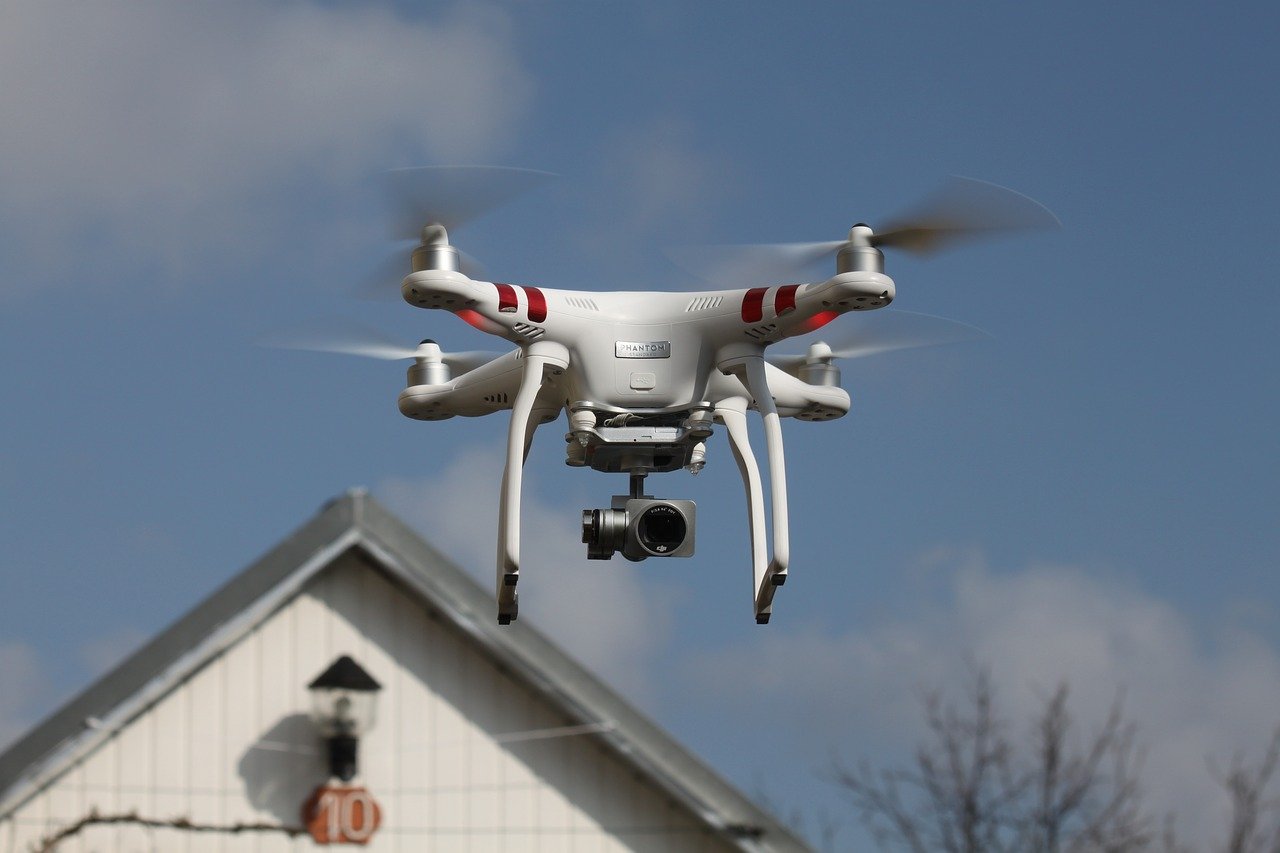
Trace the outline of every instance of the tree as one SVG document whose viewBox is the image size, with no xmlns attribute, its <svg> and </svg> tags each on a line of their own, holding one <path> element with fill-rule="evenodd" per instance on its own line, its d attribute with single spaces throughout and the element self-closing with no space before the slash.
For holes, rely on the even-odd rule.
<svg viewBox="0 0 1280 853">
<path fill-rule="evenodd" d="M 835 781 L 847 791 L 862 820 L 883 847 L 921 853 L 1002 853 L 1006 851 L 1037 853 L 1122 853 L 1161 850 L 1165 853 L 1192 853 L 1177 837 L 1174 815 L 1164 817 L 1162 832 L 1143 806 L 1140 779 L 1143 753 L 1135 741 L 1135 724 L 1126 719 L 1117 700 L 1103 725 L 1079 745 L 1067 709 L 1068 686 L 1060 684 L 1034 719 L 1030 742 L 1014 741 L 1008 723 L 997 714 L 990 674 L 981 670 L 973 678 L 965 706 L 959 710 L 935 693 L 926 698 L 927 738 L 917 747 L 912 768 L 875 770 L 866 762 L 835 766 Z M 1280 853 L 1280 801 L 1266 792 L 1280 765 L 1280 728 L 1256 765 L 1237 753 L 1224 773 L 1209 763 L 1211 773 L 1227 792 L 1230 812 L 1224 842 L 1208 848 L 1223 853 Z"/>
<path fill-rule="evenodd" d="M 1275 799 L 1265 799 L 1265 791 L 1280 762 L 1280 729 L 1274 735 L 1262 759 L 1256 767 L 1250 767 L 1242 756 L 1237 753 L 1225 775 L 1215 771 L 1215 776 L 1228 792 L 1232 805 L 1228 839 L 1225 849 L 1228 853 L 1280 853 L 1280 821 L 1276 817 L 1280 804 Z"/>
<path fill-rule="evenodd" d="M 913 769 L 875 771 L 865 761 L 854 767 L 837 766 L 835 779 L 850 795 L 862 819 L 882 845 L 923 853 L 966 853 L 1100 851 L 1119 853 L 1144 849 L 1155 835 L 1151 821 L 1143 815 L 1138 780 L 1142 755 L 1134 743 L 1134 726 L 1123 718 L 1118 701 L 1100 730 L 1079 750 L 1070 745 L 1071 720 L 1066 710 L 1067 688 L 1061 685 L 1050 697 L 1035 722 L 1033 744 L 1029 753 L 1014 746 L 1006 722 L 996 714 L 990 675 L 980 671 L 973 680 L 967 708 L 959 710 L 934 693 L 926 700 L 927 740 L 917 748 Z"/>
</svg>

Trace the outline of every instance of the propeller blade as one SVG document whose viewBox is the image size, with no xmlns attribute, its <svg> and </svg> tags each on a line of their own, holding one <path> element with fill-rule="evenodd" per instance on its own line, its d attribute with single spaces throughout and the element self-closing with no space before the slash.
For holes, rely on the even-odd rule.
<svg viewBox="0 0 1280 853">
<path fill-rule="evenodd" d="M 988 333 L 974 326 L 957 321 L 925 314 L 889 309 L 872 313 L 851 315 L 842 321 L 850 325 L 835 335 L 818 333 L 810 338 L 810 343 L 825 342 L 830 350 L 830 356 L 837 359 L 859 358 L 902 349 L 945 345 L 991 338 Z M 771 355 L 766 358 L 769 362 L 792 374 L 811 357 L 806 353 Z"/>
<path fill-rule="evenodd" d="M 953 176 L 908 213 L 890 221 L 871 238 L 872 245 L 923 254 L 932 253 L 959 241 L 1003 233 L 1061 227 L 1061 222 L 1045 206 L 1025 195 L 999 185 L 975 179 Z"/>
<path fill-rule="evenodd" d="M 892 220 L 870 237 L 871 245 L 926 255 L 965 240 L 1003 233 L 1060 227 L 1060 221 L 1045 207 L 1027 196 L 995 184 L 969 178 L 952 177 L 907 214 Z M 827 242 L 683 247 L 667 251 L 668 257 L 685 270 L 712 282 L 735 287 L 805 281 L 813 265 L 828 258 L 849 243 L 845 240 Z"/>
<path fill-rule="evenodd" d="M 557 176 L 544 171 L 488 166 L 444 166 L 397 169 L 386 172 L 386 187 L 391 214 L 390 224 L 394 238 L 417 240 L 424 225 L 436 222 L 452 230 Z"/>
<path fill-rule="evenodd" d="M 420 355 L 419 346 L 405 346 L 394 341 L 384 334 L 368 328 L 350 327 L 341 330 L 324 332 L 299 332 L 276 335 L 263 340 L 260 344 L 273 348 L 336 353 L 385 360 L 399 360 L 416 358 Z M 460 352 L 440 352 L 440 359 L 458 373 L 464 373 L 500 357 L 503 353 L 492 351 L 464 351 Z"/>
<path fill-rule="evenodd" d="M 802 279 L 809 268 L 839 250 L 846 241 L 829 241 L 810 243 L 759 244 L 733 244 L 677 247 L 666 250 L 667 256 L 678 266 L 696 276 L 715 283 L 740 286 L 773 284 Z"/>
<path fill-rule="evenodd" d="M 372 329 L 347 327 L 343 329 L 323 331 L 301 331 L 277 334 L 264 339 L 261 344 L 272 348 L 337 353 L 386 360 L 412 359 L 416 353 L 416 347 L 403 345 Z"/>
</svg>

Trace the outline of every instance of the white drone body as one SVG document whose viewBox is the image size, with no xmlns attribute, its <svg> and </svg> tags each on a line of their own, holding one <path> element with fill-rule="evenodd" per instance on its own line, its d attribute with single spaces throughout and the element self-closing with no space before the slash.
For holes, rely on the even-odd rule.
<svg viewBox="0 0 1280 853">
<path fill-rule="evenodd" d="M 704 463 L 713 423 L 724 424 L 746 488 L 750 523 L 756 621 L 768 622 L 775 588 L 786 580 L 789 560 L 785 465 L 780 417 L 825 421 L 843 416 L 851 407 L 848 393 L 833 383 L 830 360 L 817 353 L 807 365 L 812 383 L 764 361 L 767 345 L 820 328 L 844 312 L 877 309 L 892 302 L 895 286 L 889 277 L 872 269 L 843 272 L 822 283 L 695 293 L 581 292 L 477 281 L 448 268 L 416 270 L 403 280 L 402 295 L 413 306 L 449 311 L 479 329 L 517 344 L 518 350 L 452 378 L 437 346 L 424 342 L 399 402 L 400 412 L 413 419 L 434 420 L 511 410 L 499 511 L 497 571 L 499 620 L 506 623 L 517 614 L 516 586 L 520 576 L 520 501 L 523 464 L 535 429 L 568 409 L 567 462 L 571 465 L 638 476 L 686 468 L 696 472 Z M 766 541 L 765 498 L 759 467 L 748 440 L 746 410 L 755 408 L 763 419 L 770 475 L 773 541 L 771 552 Z"/>
<path fill-rule="evenodd" d="M 789 567 L 787 490 L 781 418 L 828 421 L 847 414 L 851 398 L 840 386 L 839 359 L 904 347 L 969 339 L 977 329 L 937 318 L 923 318 L 949 327 L 940 339 L 936 325 L 922 337 L 864 332 L 842 348 L 815 341 L 803 355 L 775 356 L 769 346 L 814 332 L 847 313 L 874 312 L 895 300 L 895 284 L 884 272 L 882 247 L 926 253 L 955 238 L 1058 224 L 1039 203 L 995 185 L 958 178 L 909 218 L 878 233 L 859 223 L 839 242 L 756 246 L 734 270 L 734 283 L 777 280 L 833 254 L 836 274 L 822 282 L 687 293 L 570 291 L 481 280 L 462 271 L 469 260 L 450 245 L 447 231 L 549 177 L 544 173 L 484 167 L 397 170 L 389 187 L 401 210 L 399 236 L 419 241 L 400 294 L 411 306 L 450 312 L 473 327 L 516 345 L 508 353 L 446 353 L 431 339 L 412 350 L 390 344 L 302 346 L 377 357 L 414 359 L 397 405 L 404 415 L 424 422 L 510 411 L 498 520 L 496 585 L 499 624 L 508 624 L 518 616 L 522 471 L 536 428 L 567 412 L 566 463 L 630 476 L 630 496 L 614 496 L 612 510 L 584 510 L 584 539 L 591 559 L 608 559 L 617 551 L 629 559 L 692 555 L 693 502 L 653 498 L 642 493 L 648 474 L 702 469 L 716 424 L 724 426 L 747 496 L 755 620 L 769 622 L 776 589 L 786 581 Z M 769 473 L 768 516 L 761 472 L 748 437 L 748 410 L 756 410 L 762 421 Z M 874 317 L 903 318 L 906 312 L 889 311 Z"/>
</svg>

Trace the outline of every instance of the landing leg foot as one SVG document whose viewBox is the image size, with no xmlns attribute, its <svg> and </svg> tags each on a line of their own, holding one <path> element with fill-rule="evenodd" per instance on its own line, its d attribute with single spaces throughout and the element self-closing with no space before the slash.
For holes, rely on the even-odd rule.
<svg viewBox="0 0 1280 853">
<path fill-rule="evenodd" d="M 510 624 L 518 618 L 518 596 L 513 592 L 509 600 L 500 600 L 497 619 L 498 624 L 504 626 Z"/>
</svg>

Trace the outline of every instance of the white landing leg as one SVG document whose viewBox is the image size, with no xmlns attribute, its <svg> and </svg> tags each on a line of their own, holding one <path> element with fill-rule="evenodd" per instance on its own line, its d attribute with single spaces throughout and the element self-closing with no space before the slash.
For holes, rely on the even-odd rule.
<svg viewBox="0 0 1280 853">
<path fill-rule="evenodd" d="M 498 624 L 505 625 L 515 620 L 518 614 L 518 598 L 516 588 L 519 578 L 520 509 L 523 467 L 536 423 L 532 416 L 534 405 L 543 386 L 546 368 L 555 366 L 555 360 L 531 352 L 526 354 L 524 369 L 519 389 L 513 402 L 506 451 L 506 462 L 502 479 L 499 510 L 497 569 Z"/>
<path fill-rule="evenodd" d="M 784 450 L 780 418 L 767 382 L 763 357 L 756 356 L 743 359 L 741 363 L 741 378 L 762 416 L 770 476 L 770 501 L 772 517 L 772 558 L 766 571 L 765 586 L 776 587 L 785 583 L 788 575 L 789 553 L 788 512 Z M 764 621 L 768 620 L 769 613 L 765 612 Z M 768 594 L 771 601 L 772 595 L 771 589 Z"/>
<path fill-rule="evenodd" d="M 768 564 L 763 486 L 758 465 L 750 445 L 746 414 L 747 401 L 741 397 L 719 402 L 714 411 L 715 417 L 726 427 L 732 451 L 740 471 L 746 491 L 753 572 L 753 604 L 757 622 L 763 624 L 768 622 L 771 611 L 774 585 L 766 582 Z"/>
</svg>

